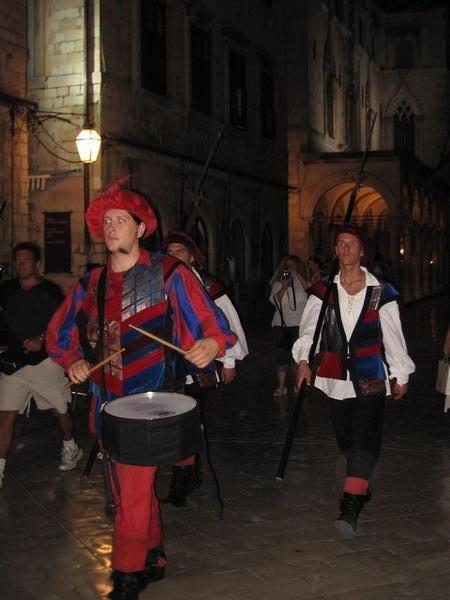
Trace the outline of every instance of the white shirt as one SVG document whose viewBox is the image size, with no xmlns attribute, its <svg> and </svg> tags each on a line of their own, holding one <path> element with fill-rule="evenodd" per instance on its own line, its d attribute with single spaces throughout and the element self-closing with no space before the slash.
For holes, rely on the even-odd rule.
<svg viewBox="0 0 450 600">
<path fill-rule="evenodd" d="M 406 343 L 403 335 L 397 302 L 392 301 L 382 306 L 379 311 L 382 334 L 382 339 L 387 365 L 385 365 L 386 393 L 390 393 L 388 372 L 387 367 L 389 368 L 391 378 L 396 378 L 399 384 L 404 384 L 408 382 L 409 374 L 415 372 L 415 365 L 407 353 Z M 378 279 L 364 268 L 360 267 L 365 272 L 366 282 L 364 289 L 356 295 L 349 295 L 340 283 L 340 273 L 334 277 L 334 281 L 337 285 L 341 319 L 348 342 L 360 315 L 363 307 L 367 286 L 379 285 Z M 306 305 L 299 327 L 299 337 L 293 345 L 292 354 L 297 363 L 301 360 L 308 360 L 310 349 L 322 302 L 318 297 L 311 295 Z M 348 371 L 346 380 L 338 380 L 316 376 L 314 382 L 314 386 L 321 390 L 328 396 L 335 399 L 343 399 L 357 396 Z"/>
<path fill-rule="evenodd" d="M 214 300 L 217 307 L 223 312 L 229 323 L 230 329 L 232 331 L 237 335 L 238 340 L 232 348 L 226 350 L 225 355 L 216 359 L 221 362 L 222 362 L 225 368 L 230 369 L 235 367 L 235 360 L 241 360 L 248 355 L 248 346 L 245 334 L 242 327 L 238 314 L 230 298 L 225 294 Z M 193 267 L 192 270 L 199 280 L 203 283 L 200 275 Z"/>
<path fill-rule="evenodd" d="M 308 296 L 301 283 L 295 275 L 292 277 L 293 287 L 288 287 L 281 300 L 281 308 L 286 326 L 297 326 L 300 322 L 302 315 L 308 299 Z M 282 288 L 281 282 L 275 281 L 272 286 L 269 301 L 275 306 L 279 303 L 275 296 Z M 272 326 L 281 326 L 281 318 L 278 309 L 276 309 L 273 316 L 272 322 Z M 295 293 L 295 304 L 294 301 L 294 296 L 293 289 Z"/>
</svg>

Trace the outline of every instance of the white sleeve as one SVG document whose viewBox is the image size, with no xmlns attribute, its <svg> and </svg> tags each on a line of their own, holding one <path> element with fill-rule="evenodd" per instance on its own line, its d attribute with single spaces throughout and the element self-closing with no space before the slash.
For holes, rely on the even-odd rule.
<svg viewBox="0 0 450 600">
<path fill-rule="evenodd" d="M 271 291 L 269 298 L 270 304 L 271 302 L 274 306 L 275 305 L 274 296 L 282 289 L 282 285 L 279 281 L 275 281 L 272 286 Z"/>
<path fill-rule="evenodd" d="M 322 303 L 320 299 L 313 295 L 311 295 L 306 303 L 299 326 L 299 337 L 294 344 L 292 350 L 292 355 L 297 364 L 300 360 L 304 360 L 308 361 L 310 351 Z"/>
<path fill-rule="evenodd" d="M 397 379 L 398 384 L 404 384 L 408 382 L 409 375 L 415 371 L 415 366 L 408 354 L 406 344 L 402 330 L 398 306 L 397 302 L 391 301 L 380 308 L 380 317 L 386 361 L 389 367 L 391 377 Z"/>
<path fill-rule="evenodd" d="M 235 364 L 235 360 L 241 360 L 248 355 L 248 347 L 246 337 L 244 332 L 237 312 L 229 297 L 225 294 L 214 300 L 215 303 L 225 315 L 229 323 L 231 330 L 237 335 L 238 341 L 233 347 L 227 350 L 224 356 L 216 359 L 223 363 L 225 368 L 234 368 Z"/>
</svg>

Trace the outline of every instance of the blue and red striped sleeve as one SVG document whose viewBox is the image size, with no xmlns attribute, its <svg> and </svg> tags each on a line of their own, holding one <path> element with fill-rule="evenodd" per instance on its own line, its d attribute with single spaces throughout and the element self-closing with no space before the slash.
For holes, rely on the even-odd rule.
<svg viewBox="0 0 450 600">
<path fill-rule="evenodd" d="M 226 350 L 234 346 L 237 341 L 237 337 L 230 329 L 227 319 L 220 309 L 215 305 L 198 279 L 192 272 L 183 265 L 179 265 L 166 281 L 165 285 L 168 296 L 174 328 L 174 339 L 176 344 L 186 350 L 192 347 L 196 340 L 207 338 L 212 338 L 219 344 L 219 351 L 218 356 L 223 356 Z"/>
<path fill-rule="evenodd" d="M 54 314 L 47 327 L 45 340 L 47 353 L 51 359 L 62 366 L 67 371 L 70 365 L 75 361 L 83 358 L 83 351 L 80 344 L 76 322 L 76 316 L 82 306 L 86 293 L 87 283 L 86 276 L 71 289 L 63 302 Z"/>
</svg>

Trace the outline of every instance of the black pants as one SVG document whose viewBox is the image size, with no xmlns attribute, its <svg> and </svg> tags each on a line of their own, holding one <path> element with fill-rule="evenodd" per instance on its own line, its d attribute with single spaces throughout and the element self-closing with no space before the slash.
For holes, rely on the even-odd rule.
<svg viewBox="0 0 450 600">
<path fill-rule="evenodd" d="M 369 479 L 377 462 L 380 450 L 385 407 L 385 395 L 378 395 L 359 398 L 350 398 L 342 400 L 330 399 L 330 414 L 338 445 L 341 452 L 347 459 L 346 476 L 357 477 L 364 479 Z"/>
</svg>

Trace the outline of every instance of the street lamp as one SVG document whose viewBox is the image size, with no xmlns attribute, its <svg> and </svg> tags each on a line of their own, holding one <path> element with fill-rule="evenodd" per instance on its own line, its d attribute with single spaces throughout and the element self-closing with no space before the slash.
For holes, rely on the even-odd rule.
<svg viewBox="0 0 450 600">
<path fill-rule="evenodd" d="M 98 156 L 101 144 L 101 138 L 95 129 L 88 127 L 84 127 L 76 137 L 76 145 L 81 162 L 86 164 L 95 162 Z"/>
</svg>

